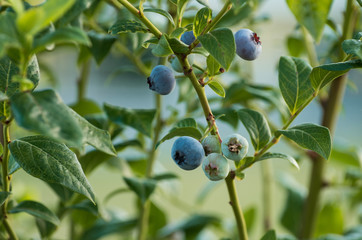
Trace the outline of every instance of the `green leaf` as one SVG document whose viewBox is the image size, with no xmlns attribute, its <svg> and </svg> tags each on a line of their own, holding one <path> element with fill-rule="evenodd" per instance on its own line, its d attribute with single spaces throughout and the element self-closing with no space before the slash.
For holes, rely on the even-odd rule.
<svg viewBox="0 0 362 240">
<path fill-rule="evenodd" d="M 12 193 L 8 192 L 1 191 L 0 194 L 0 206 L 4 205 L 3 204 L 10 195 Z"/>
<path fill-rule="evenodd" d="M 234 58 L 236 49 L 234 38 L 233 34 L 231 30 L 227 28 L 220 28 L 212 31 L 206 34 L 202 35 L 197 38 L 202 44 L 202 45 L 226 70 L 228 70 Z"/>
<path fill-rule="evenodd" d="M 270 159 L 275 159 L 275 158 L 287 160 L 299 170 L 300 169 L 298 164 L 296 160 L 292 157 L 281 153 L 273 153 L 267 152 L 259 158 L 258 159 L 257 161 L 260 161 Z"/>
<path fill-rule="evenodd" d="M 53 233 L 54 233 L 57 228 L 57 226 L 47 221 L 41 220 L 43 219 L 36 218 L 36 224 L 41 237 L 43 238 L 41 239 L 46 239 L 48 237 Z"/>
<path fill-rule="evenodd" d="M 165 212 L 166 211 L 164 211 L 152 202 L 151 201 L 150 212 L 148 230 L 148 232 L 147 236 L 151 236 L 154 238 L 152 239 L 157 239 L 156 237 L 159 230 L 165 226 L 166 226 L 167 222 L 167 216 Z"/>
<path fill-rule="evenodd" d="M 25 212 L 37 218 L 39 218 L 49 222 L 55 225 L 59 225 L 60 221 L 56 215 L 44 205 L 38 202 L 32 201 L 23 201 L 17 205 L 10 210 L 9 213 L 14 213 Z"/>
<path fill-rule="evenodd" d="M 170 37 L 166 36 L 166 37 L 168 41 L 169 46 L 175 54 L 176 53 L 187 53 L 189 50 L 189 46 L 178 39 L 174 37 Z"/>
<path fill-rule="evenodd" d="M 158 142 L 156 147 L 157 147 L 162 143 L 167 140 L 174 138 L 172 137 L 181 136 L 188 136 L 192 137 L 196 139 L 201 139 L 202 135 L 202 134 L 197 128 L 193 127 L 181 127 L 179 128 L 175 128 L 171 129 L 167 135 L 165 136 Z"/>
<path fill-rule="evenodd" d="M 295 126 L 286 130 L 278 130 L 277 133 L 282 134 L 288 138 L 292 140 L 302 147 L 310 150 L 314 151 L 326 159 L 328 159 L 330 155 L 331 151 L 331 139 L 329 129 L 325 127 L 309 123 L 305 123 L 307 124 L 303 124 Z"/>
<path fill-rule="evenodd" d="M 88 144 L 94 147 L 99 150 L 111 155 L 115 156 L 116 154 L 109 132 L 98 128 L 93 125 L 90 123 L 84 118 L 79 115 L 73 110 L 70 108 L 68 108 L 68 111 L 72 114 L 73 118 L 77 121 L 81 131 L 82 131 L 82 144 Z"/>
<path fill-rule="evenodd" d="M 340 234 L 342 235 L 344 231 L 344 219 L 343 212 L 341 206 L 336 203 L 332 203 L 330 202 L 326 204 L 325 204 L 319 213 L 318 217 L 317 218 L 315 234 L 316 237 L 322 236 L 326 234 Z"/>
<path fill-rule="evenodd" d="M 100 151 L 98 150 L 94 150 L 88 152 L 84 155 L 80 157 L 79 161 L 85 174 L 87 175 L 91 173 L 94 169 L 103 163 L 117 157 L 114 156 Z"/>
<path fill-rule="evenodd" d="M 91 44 L 90 51 L 92 54 L 98 65 L 100 65 L 104 59 L 108 54 L 113 44 L 116 40 L 117 39 L 115 36 L 103 34 L 98 33 L 94 31 L 90 31 L 89 33 L 88 31 L 88 37 L 90 38 Z"/>
<path fill-rule="evenodd" d="M 38 38 L 35 38 L 33 44 L 33 48 L 32 52 L 35 53 L 42 51 L 46 49 L 47 45 L 56 44 L 63 44 L 70 43 L 74 44 L 74 43 L 88 46 L 92 43 L 89 40 L 89 39 L 82 29 L 75 27 L 62 27 L 64 28 L 59 28 L 54 31 L 53 31 Z"/>
<path fill-rule="evenodd" d="M 329 13 L 333 0 L 321 0 L 317 1 L 311 0 L 302 0 L 304 1 L 296 0 L 287 0 L 287 3 L 291 11 L 294 15 L 298 22 L 305 27 L 317 42 L 319 42 L 321 38 L 325 24 L 326 24 Z"/>
<path fill-rule="evenodd" d="M 172 17 L 169 12 L 166 11 L 162 9 L 156 8 L 151 8 L 147 9 L 144 9 L 143 12 L 151 12 L 159 14 L 167 18 L 170 23 L 171 23 L 174 28 L 175 26 L 175 24 Z"/>
<path fill-rule="evenodd" d="M 313 89 L 311 84 L 309 80 L 309 75 L 313 69 L 303 60 L 298 58 L 292 57 L 286 57 L 284 56 L 280 58 L 279 65 L 279 85 L 283 97 L 288 106 L 289 109 L 292 115 L 313 95 Z"/>
<path fill-rule="evenodd" d="M 56 183 L 52 183 L 48 182 L 47 183 L 51 189 L 55 192 L 62 202 L 67 202 L 74 196 L 74 192 L 68 188 L 62 185 Z"/>
<path fill-rule="evenodd" d="M 81 99 L 81 100 L 69 106 L 76 112 L 76 113 L 83 117 L 84 117 L 88 115 L 92 115 L 104 113 L 101 107 L 94 101 L 90 99 Z"/>
<path fill-rule="evenodd" d="M 63 27 L 79 18 L 82 13 L 88 6 L 88 0 L 75 0 L 75 2 L 72 6 L 56 23 L 56 27 Z"/>
<path fill-rule="evenodd" d="M 209 225 L 219 223 L 220 219 L 214 216 L 208 215 L 199 215 L 195 214 L 186 219 L 181 221 L 177 223 L 170 224 L 166 226 L 160 230 L 158 235 L 159 239 L 169 236 L 174 233 L 177 232 L 184 232 L 185 234 L 185 239 L 195 239 L 198 233 L 207 226 Z"/>
<path fill-rule="evenodd" d="M 9 160 L 8 172 L 9 170 L 9 175 L 13 174 L 14 173 L 19 169 L 20 169 L 20 166 L 19 165 L 15 160 L 11 154 Z"/>
<path fill-rule="evenodd" d="M 210 8 L 206 7 L 204 7 L 198 11 L 194 19 L 193 24 L 193 31 L 194 35 L 196 38 L 200 35 L 201 35 L 203 31 L 209 22 L 212 18 L 212 12 Z"/>
<path fill-rule="evenodd" d="M 83 234 L 80 239 L 83 240 L 96 240 L 100 239 L 105 236 L 116 233 L 121 234 L 123 234 L 128 231 L 134 228 L 137 224 L 139 222 L 138 219 L 126 220 L 118 220 L 106 221 L 102 219 L 98 220 L 96 224 L 89 229 L 86 230 Z"/>
<path fill-rule="evenodd" d="M 207 68 L 208 74 L 209 76 L 213 76 L 217 74 L 218 73 L 219 73 L 221 65 L 217 62 L 213 56 L 209 55 L 207 58 Z"/>
<path fill-rule="evenodd" d="M 257 208 L 254 206 L 250 207 L 249 207 L 243 211 L 244 216 L 246 225 L 247 227 L 247 231 L 250 232 L 253 228 L 255 224 L 255 222 L 257 218 Z"/>
<path fill-rule="evenodd" d="M 4 93 L 9 97 L 13 96 L 15 93 L 20 92 L 20 83 L 15 81 L 14 77 L 21 73 L 20 72 L 20 71 L 13 61 L 11 61 L 9 57 L 4 57 L 0 59 L 0 91 Z M 40 72 L 38 62 L 36 56 L 34 56 L 30 61 L 30 62 L 27 69 L 27 73 L 26 77 L 34 84 L 34 88 L 37 86 L 40 79 Z"/>
<path fill-rule="evenodd" d="M 271 137 L 271 134 L 269 126 L 266 119 L 263 115 L 256 111 L 249 109 L 242 109 L 237 112 L 239 118 L 245 127 L 248 132 L 250 136 L 250 138 L 254 147 L 255 151 L 258 151 L 268 143 Z"/>
<path fill-rule="evenodd" d="M 277 240 L 277 236 L 276 235 L 275 230 L 270 230 L 266 232 L 260 240 Z"/>
<path fill-rule="evenodd" d="M 346 166 L 350 166 L 362 168 L 362 149 L 358 147 L 351 144 L 348 144 L 336 141 L 337 139 L 334 140 L 332 151 L 330 157 L 331 161 L 332 161 L 340 163 Z"/>
<path fill-rule="evenodd" d="M 85 211 L 90 213 L 95 216 L 99 216 L 99 213 L 97 205 L 94 204 L 90 201 L 87 199 L 75 204 L 68 207 L 66 208 L 71 209 L 76 209 Z"/>
<path fill-rule="evenodd" d="M 197 128 L 197 123 L 195 119 L 191 118 L 186 118 L 184 119 L 183 119 L 177 122 L 175 125 L 176 128 L 188 127 L 192 127 Z"/>
<path fill-rule="evenodd" d="M 75 192 L 82 194 L 94 202 L 94 195 L 91 187 L 87 180 L 79 163 L 74 153 L 63 144 L 55 141 L 53 139 L 39 135 L 37 136 L 31 136 L 18 139 L 13 141 L 9 144 L 9 148 L 13 157 L 20 166 L 29 174 L 46 182 L 51 183 L 59 184 Z"/>
<path fill-rule="evenodd" d="M 152 179 L 156 180 L 157 181 L 167 180 L 176 179 L 178 178 L 178 176 L 172 173 L 162 173 L 164 174 L 159 174 L 152 177 Z"/>
<path fill-rule="evenodd" d="M 54 0 L 50 1 L 47 1 L 43 4 L 39 6 L 31 8 L 19 16 L 16 23 L 19 31 L 23 34 L 27 34 L 34 35 L 42 30 L 46 27 L 52 22 L 54 22 L 62 16 L 75 2 L 75 0 Z"/>
<path fill-rule="evenodd" d="M 351 61 L 335 63 L 322 65 L 314 68 L 313 69 L 310 75 L 310 79 L 313 87 L 316 91 L 318 91 L 335 79 L 340 76 L 343 75 L 353 68 L 361 68 L 362 66 L 362 62 L 359 60 L 351 60 Z"/>
<path fill-rule="evenodd" d="M 64 104 L 58 95 L 52 90 L 45 90 L 40 92 L 28 93 L 23 93 L 15 95 L 11 98 L 11 106 L 14 117 L 19 126 L 29 130 L 35 131 L 53 138 L 63 141 L 72 146 L 81 147 L 83 142 L 83 132 L 80 128 L 77 119 L 75 119 L 68 106 Z"/>
<path fill-rule="evenodd" d="M 139 22 L 135 20 L 125 19 L 121 19 L 119 20 L 111 26 L 108 32 L 109 33 L 114 35 L 119 34 L 125 33 L 132 32 L 132 33 L 139 32 L 147 33 L 148 31 L 146 27 L 145 27 Z"/>
<path fill-rule="evenodd" d="M 155 116 L 156 110 L 150 109 L 152 110 L 137 110 L 118 107 L 109 105 L 110 104 L 105 104 L 104 107 L 106 113 L 108 117 L 111 121 L 116 123 L 122 126 L 124 125 L 129 126 L 137 130 L 143 134 L 150 137 L 152 133 L 152 123 Z"/>
<path fill-rule="evenodd" d="M 235 9 L 241 8 L 242 6 L 248 2 L 248 0 L 231 0 L 232 3 Z"/>
<path fill-rule="evenodd" d="M 133 178 L 125 177 L 123 178 L 128 187 L 134 192 L 136 193 L 136 194 L 140 199 L 143 204 L 146 202 L 146 201 L 151 195 L 155 189 L 156 187 L 157 182 L 155 180 L 149 179 L 145 179 Z"/>
<path fill-rule="evenodd" d="M 304 51 L 305 53 L 305 44 L 303 39 L 301 38 L 303 37 L 295 36 L 289 36 L 287 40 L 287 45 L 289 54 L 294 57 L 299 57 Z"/>
<path fill-rule="evenodd" d="M 177 15 L 179 19 L 176 19 L 181 21 L 185 10 L 188 2 L 190 1 L 188 0 L 175 0 L 177 3 Z"/>
<path fill-rule="evenodd" d="M 280 221 L 283 227 L 284 227 L 296 236 L 299 234 L 300 228 L 300 219 L 302 218 L 305 200 L 306 198 L 306 192 L 304 188 L 293 178 L 289 175 L 283 174 L 279 176 L 279 181 L 284 188 L 287 192 L 286 202 L 283 204 L 284 208 L 283 207 L 282 213 L 280 217 Z"/>
<path fill-rule="evenodd" d="M 158 43 L 152 50 L 153 55 L 155 55 L 157 57 L 166 57 L 173 53 L 172 49 L 165 35 L 162 35 L 158 42 Z"/>
<path fill-rule="evenodd" d="M 353 39 L 350 39 L 343 41 L 342 46 L 343 50 L 348 54 L 351 54 L 357 56 L 361 59 L 362 59 L 362 41 L 360 40 Z"/>
<path fill-rule="evenodd" d="M 20 45 L 19 37 L 20 37 L 17 31 L 15 24 L 15 14 L 7 12 L 8 13 L 2 13 L 0 16 L 0 58 L 4 56 L 6 52 L 7 49 L 11 47 L 17 48 L 21 48 L 21 43 Z"/>
<path fill-rule="evenodd" d="M 224 98 L 225 96 L 225 91 L 222 85 L 216 80 L 212 80 L 212 81 L 208 83 L 208 85 L 215 93 Z"/>
</svg>

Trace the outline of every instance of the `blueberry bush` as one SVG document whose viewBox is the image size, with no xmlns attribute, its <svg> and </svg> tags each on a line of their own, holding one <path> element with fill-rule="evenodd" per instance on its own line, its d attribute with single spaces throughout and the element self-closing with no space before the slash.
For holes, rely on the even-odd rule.
<svg viewBox="0 0 362 240">
<path fill-rule="evenodd" d="M 323 239 L 362 239 L 362 163 L 359 147 L 352 144 L 342 146 L 333 141 L 346 87 L 354 85 L 348 74 L 352 73 L 361 80 L 362 57 L 361 0 L 345 0 L 341 10 L 343 20 L 338 22 L 329 17 L 333 0 L 288 0 L 284 1 L 297 25 L 285 41 L 289 55 L 278 56 L 279 62 L 267 63 L 276 66 L 278 84 L 260 84 L 251 73 L 252 60 L 263 58 L 262 44 L 269 41 L 254 30 L 270 21 L 269 17 L 257 15 L 266 0 L 221 0 L 216 2 L 201 0 L 44 0 L 0 0 L 0 95 L 1 145 L 0 239 L 140 239 L 260 239 L 264 240 Z M 142 77 L 137 86 L 154 94 L 154 107 L 146 109 L 142 106 L 128 109 L 122 101 L 116 105 L 95 101 L 86 93 L 93 61 L 99 66 L 109 57 L 127 62 L 122 69 L 112 75 Z M 52 71 L 41 57 L 52 55 L 65 44 L 77 53 L 76 102 L 68 106 L 52 85 L 42 83 L 54 79 Z M 57 195 L 56 203 L 32 196 L 24 196 L 29 191 L 15 183 L 21 171 L 45 183 L 47 191 Z M 88 178 L 99 168 L 118 172 L 123 180 L 118 183 L 102 183 L 110 190 L 107 196 L 96 195 Z M 212 185 L 203 186 L 198 180 L 186 188 L 196 189 L 198 196 L 182 196 L 170 191 L 182 176 L 189 176 L 190 172 L 196 172 Z M 238 190 L 243 184 L 255 185 L 246 181 L 251 167 L 260 166 L 261 195 L 255 196 Z M 320 123 L 294 123 L 298 116 L 312 103 L 317 106 L 321 119 Z M 133 214 L 120 214 L 108 205 L 108 201 L 117 197 L 126 208 L 134 207 Z M 224 204 L 214 204 L 212 209 L 202 210 L 203 202 L 212 200 L 217 185 L 225 190 L 218 196 Z M 274 172 L 271 164 L 278 158 L 295 168 Z M 240 199 L 246 197 L 263 202 L 260 207 L 242 206 Z M 307 173 L 305 184 L 292 177 L 296 167 Z M 179 206 L 183 213 L 181 218 L 174 218 L 165 205 Z M 273 184 L 281 185 L 285 198 L 273 197 Z M 177 105 L 163 101 L 164 95 L 178 95 Z M 168 153 L 167 162 L 161 160 L 160 148 Z M 184 199 L 196 199 L 191 207 L 183 205 Z M 130 206 L 125 202 L 127 193 L 134 197 Z M 222 208 L 227 215 L 214 214 L 213 209 Z M 131 152 L 134 158 L 125 157 L 124 152 Z M 280 210 L 277 221 L 273 215 L 276 210 Z M 262 72 L 263 65 L 252 65 Z M 233 134 L 226 133 L 225 128 L 233 129 Z M 173 142 L 168 151 L 163 147 Z M 168 162 L 178 167 L 170 168 Z"/>
</svg>

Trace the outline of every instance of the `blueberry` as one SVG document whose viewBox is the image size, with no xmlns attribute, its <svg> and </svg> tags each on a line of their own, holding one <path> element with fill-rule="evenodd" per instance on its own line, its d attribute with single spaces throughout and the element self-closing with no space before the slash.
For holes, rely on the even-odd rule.
<svg viewBox="0 0 362 240">
<path fill-rule="evenodd" d="M 205 155 L 204 154 L 204 150 L 200 142 L 195 139 L 191 137 L 186 136 L 182 136 L 175 141 L 172 147 L 171 154 L 173 159 L 179 167 L 185 170 L 192 170 L 198 167 L 201 163 Z"/>
<path fill-rule="evenodd" d="M 239 161 L 243 159 L 247 153 L 249 144 L 245 138 L 238 134 L 232 134 L 225 138 L 222 142 L 221 147 L 223 155 L 227 158 L 235 161 Z"/>
<path fill-rule="evenodd" d="M 211 153 L 211 154 L 207 156 L 203 162 L 202 167 L 206 176 L 210 179 L 210 180 L 215 181 L 221 180 L 226 178 L 229 172 L 229 165 L 228 161 L 225 157 L 220 154 L 216 153 Z"/>
<path fill-rule="evenodd" d="M 174 89 L 175 85 L 175 78 L 173 73 L 172 70 L 167 67 L 163 65 L 159 65 L 155 67 L 154 67 L 151 73 L 150 77 L 147 78 L 147 83 L 149 84 L 149 88 L 154 91 L 162 95 L 166 95 L 168 94 Z"/>
<path fill-rule="evenodd" d="M 193 33 L 193 31 L 187 31 L 185 32 L 184 32 L 181 36 L 180 40 L 184 43 L 188 45 L 189 45 L 193 42 L 194 42 L 196 38 L 195 37 Z M 199 44 L 195 47 L 199 47 L 202 45 L 200 44 Z"/>
<path fill-rule="evenodd" d="M 252 31 L 248 29 L 242 29 L 238 31 L 234 34 L 236 46 L 236 52 L 242 59 L 247 60 L 255 60 L 261 52 L 262 48 L 260 39 L 257 35 L 257 34 Z"/>
<path fill-rule="evenodd" d="M 209 135 L 201 142 L 205 152 L 206 157 L 207 156 L 211 153 L 221 153 L 221 145 L 217 136 L 213 135 Z"/>
</svg>

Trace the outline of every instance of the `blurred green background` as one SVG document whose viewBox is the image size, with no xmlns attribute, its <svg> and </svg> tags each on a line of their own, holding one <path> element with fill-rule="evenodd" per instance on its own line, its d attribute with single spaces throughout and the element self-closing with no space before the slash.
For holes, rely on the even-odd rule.
<svg viewBox="0 0 362 240">
<path fill-rule="evenodd" d="M 157 190 L 160 194 L 154 194 L 154 201 L 164 208 L 172 221 L 176 221 L 194 212 L 214 214 L 221 216 L 227 220 L 224 224 L 229 224 L 235 219 L 228 203 L 228 197 L 224 182 L 212 183 L 205 177 L 201 168 L 189 172 L 179 169 L 173 162 L 170 156 L 173 139 L 160 145 L 156 167 L 156 171 L 166 171 L 173 172 L 179 175 L 179 179 L 166 182 Z M 125 59 L 112 54 L 98 67 L 93 60 L 87 96 L 100 104 L 107 103 L 124 107 L 145 109 L 154 107 L 154 101 L 153 92 L 149 91 L 146 80 L 141 74 L 133 73 L 124 73 L 113 76 L 115 72 L 127 63 Z M 256 29 L 252 29 L 260 35 L 263 47 L 263 51 L 259 58 L 252 62 L 245 62 L 241 65 L 246 68 L 252 68 L 253 80 L 258 83 L 278 86 L 277 64 L 281 55 L 287 55 L 286 42 L 287 36 L 292 33 L 297 23 L 284 0 L 267 0 L 257 12 L 257 16 L 268 16 L 269 20 L 257 25 Z M 79 72 L 77 65 L 77 56 L 78 52 L 74 47 L 64 46 L 39 56 L 39 62 L 47 64 L 53 72 L 57 81 L 52 83 L 43 71 L 41 85 L 38 89 L 51 87 L 53 83 L 67 105 L 76 102 L 76 83 Z M 362 96 L 359 92 L 362 87 L 362 75 L 360 70 L 352 70 L 349 75 L 350 83 L 345 94 L 343 108 L 340 114 L 334 141 L 340 143 L 350 143 L 358 147 L 362 147 Z M 261 215 L 263 201 L 260 178 L 261 172 L 260 163 L 247 170 L 245 180 L 236 183 L 242 208 L 245 212 L 252 208 L 256 208 L 256 220 L 251 232 L 250 239 L 258 239 L 263 235 Z M 272 160 L 273 176 L 273 222 L 277 228 L 277 233 L 288 233 L 278 222 L 286 195 L 284 190 L 280 186 L 277 180 L 287 172 L 297 179 L 302 185 L 306 186 L 310 167 L 308 161 L 301 161 L 300 172 L 287 162 L 280 160 Z M 50 207 L 55 207 L 57 197 L 45 183 L 28 175 L 20 169 L 13 177 L 14 194 L 24 199 L 30 198 L 44 202 Z M 103 201 L 105 196 L 115 189 L 125 186 L 118 171 L 106 166 L 101 166 L 88 177 L 99 202 Z M 136 197 L 130 192 L 118 195 L 105 204 L 103 210 L 112 209 L 113 213 L 123 216 L 131 216 L 137 213 L 134 204 Z M 319 105 L 312 103 L 296 120 L 294 124 L 309 122 L 319 123 L 321 119 Z M 29 236 L 37 236 L 36 228 L 32 217 L 20 213 L 15 218 L 25 220 L 30 223 L 15 230 L 25 233 Z M 177 104 L 178 93 L 177 89 L 172 94 L 163 97 L 164 103 L 164 115 L 170 114 L 169 106 L 182 109 L 182 105 Z M 335 0 L 330 15 L 337 23 L 341 23 L 345 1 Z M 218 122 L 221 136 L 225 136 L 235 131 L 223 122 Z M 67 227 L 64 220 L 60 229 L 54 237 L 58 239 L 67 239 Z M 323 193 L 323 198 L 341 201 L 343 197 L 337 192 L 327 192 Z M 354 212 L 344 217 L 345 225 L 351 225 L 357 221 L 358 214 Z M 282 142 L 272 149 L 293 155 L 289 148 Z M 226 75 L 222 82 L 226 85 L 239 80 L 238 76 Z M 216 185 L 205 199 L 199 199 L 201 192 L 210 185 Z M 327 171 L 328 178 L 337 178 L 341 177 L 338 171 L 334 168 Z M 135 153 L 130 149 L 121 153 L 120 157 L 132 157 Z M 218 1 L 210 0 L 209 2 L 215 12 L 220 5 Z M 236 132 L 248 137 L 246 130 L 240 125 Z M 136 132 L 127 129 L 129 136 L 135 136 Z M 205 231 L 203 239 L 213 239 Z M 208 96 L 217 97 L 213 92 L 208 92 Z M 329 164 L 339 166 L 331 159 Z M 237 56 L 233 61 L 243 61 Z M 240 26 L 241 29 L 249 26 Z"/>
</svg>

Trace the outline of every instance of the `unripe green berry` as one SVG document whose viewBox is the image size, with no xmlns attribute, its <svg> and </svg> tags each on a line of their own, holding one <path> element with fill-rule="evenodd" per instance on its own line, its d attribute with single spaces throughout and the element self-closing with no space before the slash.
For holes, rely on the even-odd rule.
<svg viewBox="0 0 362 240">
<path fill-rule="evenodd" d="M 210 180 L 214 181 L 218 181 L 226 178 L 229 172 L 229 165 L 228 161 L 225 157 L 220 154 L 216 153 L 210 153 L 204 160 L 202 166 L 203 170 L 205 174 Z"/>
<path fill-rule="evenodd" d="M 235 161 L 239 161 L 243 159 L 247 153 L 249 144 L 245 138 L 238 134 L 232 134 L 223 139 L 221 146 L 222 151 L 223 155 L 227 158 Z"/>
<path fill-rule="evenodd" d="M 211 153 L 221 153 L 221 145 L 217 136 L 213 135 L 210 135 L 201 141 L 203 142 L 201 142 L 205 152 L 205 156 L 207 156 Z"/>
</svg>

